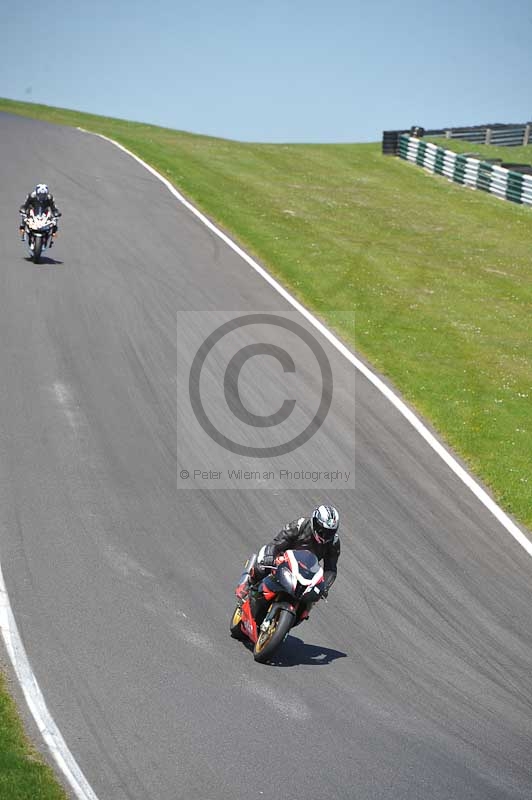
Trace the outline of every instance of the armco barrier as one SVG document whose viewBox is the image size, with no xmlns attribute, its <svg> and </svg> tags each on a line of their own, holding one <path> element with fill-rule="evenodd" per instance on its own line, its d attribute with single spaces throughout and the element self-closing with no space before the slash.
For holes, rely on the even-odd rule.
<svg viewBox="0 0 532 800">
<path fill-rule="evenodd" d="M 485 191 L 507 200 L 532 206 L 532 175 L 516 172 L 467 156 L 458 154 L 403 133 L 399 138 L 397 155 L 434 173 L 443 175 L 452 181 Z"/>
</svg>

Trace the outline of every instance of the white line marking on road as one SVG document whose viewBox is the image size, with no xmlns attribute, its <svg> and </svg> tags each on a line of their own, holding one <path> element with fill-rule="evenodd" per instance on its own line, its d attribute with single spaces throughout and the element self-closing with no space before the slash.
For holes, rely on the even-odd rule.
<svg viewBox="0 0 532 800">
<path fill-rule="evenodd" d="M 29 663 L 11 608 L 2 572 L 0 567 L 0 628 L 6 648 L 30 710 L 39 730 L 53 757 L 79 800 L 99 800 L 75 760 L 48 710 L 41 691 Z"/>
<path fill-rule="evenodd" d="M 60 405 L 63 409 L 66 415 L 72 429 L 76 432 L 79 427 L 79 421 L 80 415 L 78 411 L 74 410 L 75 406 L 71 393 L 66 385 L 58 381 L 53 384 L 53 390 Z"/>
<path fill-rule="evenodd" d="M 488 510 L 525 550 L 532 556 L 532 543 L 519 528 L 478 483 L 443 446 L 416 415 L 387 385 L 360 360 L 324 325 L 283 287 L 272 276 L 193 205 L 165 178 L 152 167 L 122 145 L 108 137 L 78 128 L 82 132 L 97 136 L 109 142 L 134 159 L 165 185 L 172 195 L 244 260 L 289 303 L 300 313 L 360 372 L 382 393 Z"/>
<path fill-rule="evenodd" d="M 285 717 L 299 721 L 307 720 L 311 718 L 311 713 L 308 707 L 298 698 L 285 693 L 278 688 L 274 689 L 248 677 L 243 674 L 242 679 L 243 687 L 266 702 L 269 709 L 273 708 Z"/>
</svg>

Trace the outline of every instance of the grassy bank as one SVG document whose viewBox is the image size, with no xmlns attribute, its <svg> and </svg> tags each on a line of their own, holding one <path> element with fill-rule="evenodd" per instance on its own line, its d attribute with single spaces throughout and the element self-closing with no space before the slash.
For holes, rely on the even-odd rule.
<svg viewBox="0 0 532 800">
<path fill-rule="evenodd" d="M 532 302 L 532 210 L 431 177 L 414 165 L 381 154 L 379 144 L 347 145 L 273 145 L 240 143 L 59 109 L 2 100 L 0 109 L 104 133 L 122 143 L 156 167 L 260 259 L 298 297 L 397 385 L 405 397 L 423 413 L 483 480 L 503 506 L 528 526 L 532 526 L 532 479 L 529 466 L 532 449 L 532 348 L 530 335 Z M 517 158 L 517 148 L 492 148 L 512 157 Z"/>
<path fill-rule="evenodd" d="M 0 673 L 0 799 L 5 800 L 66 800 L 66 795 L 56 782 L 52 770 L 41 759 L 25 737 L 13 703 L 6 692 L 5 682 Z"/>
</svg>

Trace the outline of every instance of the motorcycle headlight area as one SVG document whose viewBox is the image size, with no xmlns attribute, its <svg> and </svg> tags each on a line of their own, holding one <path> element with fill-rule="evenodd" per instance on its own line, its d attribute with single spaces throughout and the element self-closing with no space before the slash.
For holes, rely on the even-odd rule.
<svg viewBox="0 0 532 800">
<path fill-rule="evenodd" d="M 309 590 L 309 583 L 304 584 L 300 583 L 297 578 L 291 571 L 288 565 L 282 565 L 276 570 L 275 580 L 281 587 L 285 591 L 289 594 L 299 599 Z M 313 600 L 319 598 L 319 593 L 314 597 L 312 590 L 308 593 L 308 599 Z"/>
<path fill-rule="evenodd" d="M 302 586 L 298 586 L 297 580 L 288 566 L 289 565 L 284 565 L 279 566 L 275 575 L 275 580 L 279 583 L 282 588 L 290 594 L 295 594 L 296 590 L 300 588 L 302 592 L 306 587 Z"/>
</svg>

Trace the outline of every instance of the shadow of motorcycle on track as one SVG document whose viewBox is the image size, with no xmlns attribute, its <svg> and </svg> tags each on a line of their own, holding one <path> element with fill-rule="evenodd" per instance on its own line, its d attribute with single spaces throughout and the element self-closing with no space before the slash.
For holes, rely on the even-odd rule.
<svg viewBox="0 0 532 800">
<path fill-rule="evenodd" d="M 49 257 L 45 257 L 41 256 L 38 265 L 39 267 L 54 266 L 60 266 L 64 264 L 64 262 L 60 260 L 54 259 Z M 33 257 L 26 256 L 24 260 L 28 263 L 35 263 Z"/>
<path fill-rule="evenodd" d="M 312 666 L 324 666 L 329 664 L 338 659 L 347 657 L 347 653 L 319 645 L 310 644 L 306 643 L 301 639 L 290 634 L 286 639 L 282 649 L 270 656 L 268 666 L 281 667 Z M 253 646 L 251 642 L 245 642 L 248 649 L 252 650 Z"/>
</svg>

